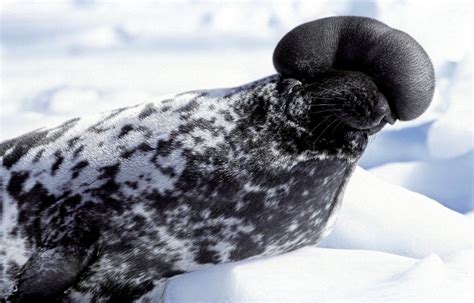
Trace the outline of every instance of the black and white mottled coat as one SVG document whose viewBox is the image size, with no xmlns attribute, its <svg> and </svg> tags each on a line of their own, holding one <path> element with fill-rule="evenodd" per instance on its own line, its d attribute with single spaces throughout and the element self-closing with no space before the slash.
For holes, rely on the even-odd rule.
<svg viewBox="0 0 474 303">
<path fill-rule="evenodd" d="M 217 90 L 189 92 L 155 102 L 120 109 L 90 117 L 70 120 L 55 128 L 40 129 L 0 144 L 1 233 L 0 238 L 0 294 L 7 296 L 14 284 L 18 284 L 16 291 L 28 293 L 24 298 L 34 298 L 38 293 L 45 297 L 61 297 L 64 302 L 77 300 L 130 301 L 145 295 L 167 278 L 212 264 L 240 260 L 251 257 L 278 254 L 316 243 L 328 233 L 334 223 L 344 187 L 367 141 L 367 135 L 339 136 L 338 142 L 329 142 L 331 137 L 324 138 L 317 148 L 313 148 L 306 135 L 310 131 L 292 118 L 305 114 L 305 100 L 296 93 L 299 81 L 274 75 L 241 87 Z"/>
</svg>

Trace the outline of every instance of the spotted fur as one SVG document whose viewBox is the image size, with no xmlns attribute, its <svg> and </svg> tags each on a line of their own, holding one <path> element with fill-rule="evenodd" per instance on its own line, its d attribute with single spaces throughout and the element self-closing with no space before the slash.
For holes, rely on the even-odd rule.
<svg viewBox="0 0 474 303">
<path fill-rule="evenodd" d="M 341 200 L 344 187 L 367 142 L 367 134 L 344 130 L 314 141 L 295 116 L 304 114 L 303 95 L 297 95 L 302 82 L 274 75 L 238 88 L 189 92 L 155 102 L 120 109 L 90 117 L 70 120 L 55 128 L 40 129 L 0 144 L 1 233 L 0 238 L 0 296 L 7 296 L 17 283 L 17 292 L 29 292 L 24 301 L 39 296 L 67 301 L 129 301 L 146 298 L 167 278 L 214 264 L 283 253 L 308 245 L 314 245 L 329 232 Z"/>
</svg>

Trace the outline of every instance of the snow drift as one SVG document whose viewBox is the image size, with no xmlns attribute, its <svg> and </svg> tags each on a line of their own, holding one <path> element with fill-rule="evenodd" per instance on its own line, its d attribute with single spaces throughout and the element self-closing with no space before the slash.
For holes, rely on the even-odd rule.
<svg viewBox="0 0 474 303">
<path fill-rule="evenodd" d="M 318 247 L 307 247 L 284 255 L 219 265 L 177 277 L 170 282 L 164 296 L 166 302 L 290 302 L 367 301 L 468 301 L 474 298 L 472 285 L 473 277 L 473 262 L 472 221 L 461 215 L 424 196 L 380 180 L 359 167 L 355 172 L 347 188 L 341 212 L 333 232 Z"/>
</svg>

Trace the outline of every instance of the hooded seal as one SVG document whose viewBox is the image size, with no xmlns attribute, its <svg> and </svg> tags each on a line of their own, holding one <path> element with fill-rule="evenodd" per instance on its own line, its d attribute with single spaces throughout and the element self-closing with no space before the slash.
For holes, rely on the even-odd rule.
<svg viewBox="0 0 474 303">
<path fill-rule="evenodd" d="M 150 297 L 168 278 L 214 264 L 283 253 L 308 245 L 315 245 L 330 232 L 340 206 L 344 188 L 371 135 L 396 119 L 407 120 L 415 118 L 428 107 L 433 91 L 433 68 L 425 52 L 412 38 L 375 20 L 358 17 L 332 17 L 304 24 L 292 30 L 279 43 L 273 56 L 278 74 L 235 88 L 188 92 L 169 98 L 79 119 L 72 119 L 57 127 L 37 130 L 0 144 L 0 178 L 2 222 L 0 253 L 0 292 L 14 302 L 63 301 L 122 302 L 156 300 Z"/>
</svg>

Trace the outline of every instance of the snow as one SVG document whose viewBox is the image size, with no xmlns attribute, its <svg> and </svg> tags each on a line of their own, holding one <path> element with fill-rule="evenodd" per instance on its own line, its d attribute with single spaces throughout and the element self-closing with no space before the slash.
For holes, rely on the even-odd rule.
<svg viewBox="0 0 474 303">
<path fill-rule="evenodd" d="M 196 89 L 227 87 L 243 84 L 274 73 L 271 58 L 274 47 L 283 34 L 300 23 L 327 16 L 352 14 L 374 17 L 394 27 L 408 32 L 421 43 L 432 58 L 436 73 L 436 90 L 432 106 L 419 119 L 388 126 L 371 141 L 347 189 L 340 216 L 333 232 L 318 248 L 307 248 L 281 256 L 217 266 L 178 277 L 167 286 L 166 302 L 249 302 L 260 301 L 301 302 L 354 300 L 359 301 L 472 300 L 474 296 L 472 288 L 472 231 L 474 224 L 474 137 L 472 83 L 472 4 L 460 1 L 363 1 L 341 0 L 268 2 L 264 1 L 200 2 L 187 0 L 178 2 L 82 0 L 41 2 L 4 0 L 1 4 L 0 84 L 0 140 L 11 138 L 33 129 L 59 123 L 69 118 L 155 100 L 161 95 Z"/>
<path fill-rule="evenodd" d="M 377 176 L 392 183 L 401 185 L 406 188 L 420 193 L 424 193 L 438 201 L 442 201 L 445 206 L 462 213 L 465 213 L 472 210 L 474 205 L 474 171 L 472 168 L 474 161 L 474 151 L 472 150 L 467 153 L 457 157 L 446 159 L 433 159 L 422 161 L 414 161 L 402 163 L 388 163 L 372 169 L 370 171 Z"/>
<path fill-rule="evenodd" d="M 444 115 L 434 122 L 428 133 L 427 144 L 430 154 L 434 158 L 440 158 L 442 159 L 453 158 L 466 153 L 474 149 L 474 125 L 473 121 L 474 113 L 474 106 L 472 102 L 461 102 L 467 98 L 463 94 L 472 90 L 472 63 L 470 57 L 466 57 L 460 62 L 462 63 L 453 75 L 454 82 L 450 90 L 451 91 L 450 98 L 452 98 Z"/>
<path fill-rule="evenodd" d="M 441 257 L 447 256 L 461 250 L 472 247 L 472 222 L 463 215 L 451 210 L 429 198 L 396 185 L 385 182 L 359 167 L 354 173 L 346 190 L 340 216 L 333 232 L 319 245 L 323 247 L 336 248 L 374 250 L 415 258 L 423 258 L 431 254 L 435 254 Z"/>
<path fill-rule="evenodd" d="M 331 301 L 450 301 L 469 301 L 473 299 L 473 228 L 472 214 L 468 217 L 451 210 L 424 196 L 383 181 L 359 167 L 355 172 L 347 188 L 340 215 L 333 232 L 317 247 L 307 247 L 284 255 L 220 265 L 180 276 L 172 280 L 166 288 L 165 302 L 308 302 Z"/>
<path fill-rule="evenodd" d="M 280 256 L 220 265 L 181 276 L 171 281 L 166 289 L 165 302 L 310 302 L 345 301 L 358 302 L 375 301 L 379 302 L 396 301 L 467 301 L 473 297 L 472 288 L 472 250 L 463 251 L 444 261 L 434 254 L 421 259 L 410 258 L 376 251 L 354 250 L 340 250 L 308 247 Z"/>
</svg>

